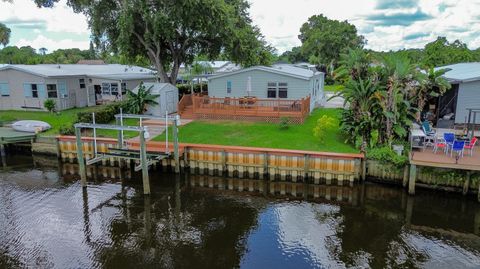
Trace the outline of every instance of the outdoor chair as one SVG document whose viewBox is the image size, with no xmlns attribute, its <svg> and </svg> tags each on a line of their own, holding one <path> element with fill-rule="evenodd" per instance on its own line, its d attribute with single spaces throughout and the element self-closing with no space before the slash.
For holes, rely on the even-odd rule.
<svg viewBox="0 0 480 269">
<path fill-rule="evenodd" d="M 422 121 L 422 129 L 426 136 L 425 138 L 425 142 L 427 146 L 430 145 L 434 145 L 435 141 L 435 136 L 436 134 L 434 130 L 430 127 L 430 123 L 428 121 L 424 121 L 423 123 Z"/>
<path fill-rule="evenodd" d="M 469 150 L 470 152 L 470 156 L 473 156 L 473 153 L 475 145 L 478 139 L 475 137 L 473 137 L 471 141 L 469 143 L 465 144 L 464 149 Z"/>
<path fill-rule="evenodd" d="M 460 157 L 463 157 L 465 142 L 466 141 L 463 141 L 455 140 L 452 146 L 451 155 L 452 157 L 454 152 Z"/>
<path fill-rule="evenodd" d="M 445 153 L 448 154 L 449 148 L 451 148 L 453 146 L 455 139 L 455 134 L 453 133 L 444 133 L 444 139 L 446 143 L 447 147 Z"/>
<path fill-rule="evenodd" d="M 437 138 L 434 143 L 433 153 L 434 151 L 435 155 L 440 147 L 441 150 L 442 148 L 444 153 L 447 152 L 448 147 L 447 143 L 444 138 Z"/>
</svg>

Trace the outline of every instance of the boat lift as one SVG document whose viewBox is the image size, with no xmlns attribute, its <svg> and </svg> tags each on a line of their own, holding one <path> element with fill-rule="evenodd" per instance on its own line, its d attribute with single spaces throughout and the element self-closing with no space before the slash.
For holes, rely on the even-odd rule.
<svg viewBox="0 0 480 269">
<path fill-rule="evenodd" d="M 168 133 L 168 122 L 173 121 L 175 172 L 180 173 L 178 138 L 178 126 L 181 118 L 177 115 L 166 115 L 165 118 L 144 115 L 125 114 L 121 113 L 115 116 L 119 125 L 99 124 L 95 124 L 95 114 L 92 115 L 93 123 L 78 123 L 74 125 L 76 138 L 77 152 L 77 157 L 79 165 L 82 186 L 86 188 L 86 165 L 91 165 L 109 158 L 115 158 L 140 161 L 139 165 L 135 166 L 135 171 L 142 171 L 142 175 L 144 190 L 144 194 L 150 194 L 150 188 L 148 172 L 148 167 L 158 161 L 171 157 L 171 153 L 169 148 Z M 147 151 L 146 140 L 149 136 L 148 127 L 142 125 L 143 119 L 158 119 L 165 120 L 166 130 L 166 134 L 165 151 Z M 118 146 L 115 148 L 109 148 L 107 152 L 98 152 L 97 147 L 97 140 L 96 129 L 115 130 L 119 131 L 118 140 Z M 85 162 L 83 152 L 83 144 L 81 138 L 81 129 L 93 129 L 93 136 L 94 157 Z M 135 131 L 139 133 L 140 150 L 130 149 L 124 142 L 124 131 Z M 140 126 L 127 126 L 123 125 L 123 118 L 136 118 L 140 119 Z"/>
</svg>

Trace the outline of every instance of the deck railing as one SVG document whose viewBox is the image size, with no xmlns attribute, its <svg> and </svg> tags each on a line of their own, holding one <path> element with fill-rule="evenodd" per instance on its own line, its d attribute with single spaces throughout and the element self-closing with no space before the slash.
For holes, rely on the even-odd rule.
<svg viewBox="0 0 480 269">
<path fill-rule="evenodd" d="M 192 99 L 193 113 L 202 118 L 219 118 L 234 117 L 240 119 L 245 118 L 272 121 L 278 120 L 283 117 L 287 117 L 291 119 L 292 122 L 299 123 L 303 122 L 304 118 L 310 113 L 310 97 L 304 98 L 297 100 L 269 99 L 259 99 L 254 97 L 234 98 L 220 98 L 205 96 L 191 96 Z"/>
<path fill-rule="evenodd" d="M 190 94 L 184 94 L 180 100 L 178 104 L 178 111 L 181 113 L 187 106 L 191 106 L 192 104 L 192 95 Z"/>
</svg>

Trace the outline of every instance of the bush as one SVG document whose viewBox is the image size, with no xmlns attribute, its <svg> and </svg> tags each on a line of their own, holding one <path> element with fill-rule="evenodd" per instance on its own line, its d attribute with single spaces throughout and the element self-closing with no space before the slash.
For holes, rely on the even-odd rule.
<svg viewBox="0 0 480 269">
<path fill-rule="evenodd" d="M 44 102 L 44 107 L 50 112 L 54 112 L 55 110 L 56 105 L 56 101 L 53 99 L 46 99 Z"/>
<path fill-rule="evenodd" d="M 115 115 L 120 113 L 120 108 L 124 107 L 125 103 L 123 101 L 121 102 L 114 102 L 107 105 L 101 109 L 95 112 L 95 122 L 98 124 L 107 124 L 115 120 Z M 76 123 L 80 122 L 87 123 L 91 123 L 93 122 L 92 113 L 90 112 L 78 112 L 77 115 Z"/>
<path fill-rule="evenodd" d="M 191 85 L 189 84 L 177 84 L 176 87 L 177 87 L 179 91 L 179 95 L 182 96 L 185 94 L 191 94 Z M 200 84 L 195 84 L 194 83 L 193 88 L 194 93 L 201 93 Z M 208 92 L 208 84 L 203 84 L 202 87 L 203 92 Z"/>
<path fill-rule="evenodd" d="M 280 130 L 285 130 L 289 129 L 289 124 L 290 120 L 289 117 L 282 117 L 281 116 L 279 125 Z"/>
<path fill-rule="evenodd" d="M 376 160 L 384 164 L 391 164 L 397 167 L 402 167 L 408 164 L 409 160 L 407 156 L 403 155 L 398 155 L 393 149 L 388 146 L 382 146 L 384 147 L 373 148 L 368 150 L 366 155 L 367 159 L 369 159 Z"/>
<path fill-rule="evenodd" d="M 326 134 L 328 133 L 329 129 L 330 129 L 336 126 L 336 122 L 335 119 L 326 115 L 323 115 L 322 117 L 318 119 L 316 125 L 313 129 L 313 134 L 316 138 L 320 140 L 321 143 L 324 143 Z"/>
<path fill-rule="evenodd" d="M 59 133 L 62 135 L 74 135 L 75 133 L 75 129 L 73 125 L 62 125 L 59 129 Z"/>
</svg>

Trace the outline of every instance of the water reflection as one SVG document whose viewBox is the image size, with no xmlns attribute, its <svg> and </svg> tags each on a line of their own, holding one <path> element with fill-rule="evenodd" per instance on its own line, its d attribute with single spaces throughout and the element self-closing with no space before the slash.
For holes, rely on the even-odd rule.
<svg viewBox="0 0 480 269">
<path fill-rule="evenodd" d="M 312 184 L 247 180 L 202 176 L 185 176 L 151 173 L 152 195 L 142 196 L 141 178 L 129 171 L 123 172 L 111 167 L 91 167 L 88 188 L 80 188 L 75 164 L 64 164 L 42 158 L 31 158 L 22 163 L 9 161 L 7 165 L 21 167 L 0 172 L 0 267 L 113 268 L 151 267 L 172 268 L 323 268 L 362 267 L 383 268 L 387 267 L 422 268 L 478 268 L 480 264 L 480 208 L 477 202 L 459 196 L 419 191 L 416 197 L 409 196 L 401 189 L 369 184 L 352 187 L 322 186 Z"/>
</svg>

